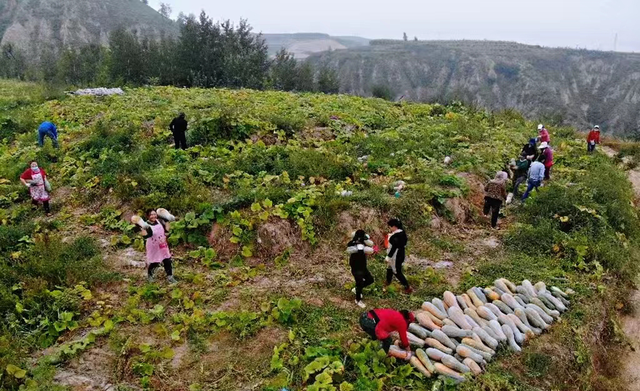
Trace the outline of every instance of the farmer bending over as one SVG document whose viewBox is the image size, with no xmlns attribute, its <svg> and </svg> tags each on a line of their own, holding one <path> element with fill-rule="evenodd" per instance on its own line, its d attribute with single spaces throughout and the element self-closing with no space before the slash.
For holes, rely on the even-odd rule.
<svg viewBox="0 0 640 391">
<path fill-rule="evenodd" d="M 407 360 L 411 357 L 411 351 L 408 339 L 407 332 L 409 324 L 415 321 L 415 316 L 410 312 L 406 310 L 398 311 L 391 309 L 375 309 L 362 314 L 360 320 L 360 324 L 362 328 L 372 338 L 381 341 L 382 347 L 387 354 L 393 342 L 390 333 L 398 332 L 400 340 L 400 347 L 406 350 L 409 354 Z"/>
</svg>

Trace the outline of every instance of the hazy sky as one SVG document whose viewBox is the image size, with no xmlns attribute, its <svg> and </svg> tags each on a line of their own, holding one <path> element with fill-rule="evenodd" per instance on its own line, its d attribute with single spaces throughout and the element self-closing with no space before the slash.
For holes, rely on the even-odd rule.
<svg viewBox="0 0 640 391">
<path fill-rule="evenodd" d="M 640 52 L 640 0 L 407 0 L 401 1 L 379 0 L 230 0 L 224 1 L 189 0 L 163 0 L 173 7 L 173 18 L 180 12 L 197 14 L 204 9 L 214 20 L 246 18 L 256 31 L 268 33 L 320 32 L 336 35 L 353 35 L 371 38 L 401 38 L 404 31 L 412 38 L 416 36 L 420 39 L 477 39 L 504 40 L 548 46 L 577 47 L 613 51 L 615 34 L 618 33 L 617 50 Z M 156 8 L 160 1 L 153 0 L 149 3 Z"/>
</svg>

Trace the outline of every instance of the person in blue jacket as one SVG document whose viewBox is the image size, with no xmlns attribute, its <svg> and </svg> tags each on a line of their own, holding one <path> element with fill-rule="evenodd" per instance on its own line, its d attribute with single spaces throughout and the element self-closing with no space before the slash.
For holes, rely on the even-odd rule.
<svg viewBox="0 0 640 391">
<path fill-rule="evenodd" d="M 38 143 L 41 148 L 44 145 L 45 137 L 51 138 L 54 147 L 58 149 L 58 135 L 56 126 L 52 122 L 46 121 L 39 126 L 38 131 Z"/>
</svg>

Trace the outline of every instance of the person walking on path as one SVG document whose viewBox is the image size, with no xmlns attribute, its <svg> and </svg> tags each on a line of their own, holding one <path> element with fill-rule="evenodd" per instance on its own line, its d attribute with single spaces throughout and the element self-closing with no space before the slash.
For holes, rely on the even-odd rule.
<svg viewBox="0 0 640 391">
<path fill-rule="evenodd" d="M 551 169 L 554 164 L 553 157 L 553 151 L 547 142 L 542 142 L 539 147 L 541 151 L 540 155 L 538 159 L 543 164 L 545 168 L 544 179 L 546 180 L 550 180 Z"/>
<path fill-rule="evenodd" d="M 347 251 L 350 255 L 349 264 L 350 262 L 351 271 L 355 281 L 356 286 L 353 290 L 356 296 L 355 298 L 355 302 L 360 308 L 365 308 L 366 306 L 362 301 L 362 292 L 364 288 L 374 283 L 374 279 L 367 267 L 367 254 L 374 254 L 373 243 L 366 234 L 364 230 L 357 230 L 352 239 L 347 245 Z"/>
<path fill-rule="evenodd" d="M 528 143 L 523 146 L 521 153 L 523 155 L 530 161 L 534 161 L 537 159 L 538 155 L 537 143 L 536 138 L 531 138 Z"/>
<path fill-rule="evenodd" d="M 594 152 L 596 148 L 596 145 L 600 143 L 600 129 L 599 125 L 595 125 L 593 129 L 589 132 L 587 139 L 587 152 L 590 153 Z"/>
<path fill-rule="evenodd" d="M 44 206 L 44 209 L 47 216 L 51 216 L 50 203 L 49 205 L 50 195 L 47 186 L 48 182 L 47 179 L 47 175 L 44 169 L 39 168 L 38 164 L 35 160 L 30 162 L 30 167 L 21 174 L 20 179 L 23 184 L 24 185 L 29 188 L 30 195 L 32 199 L 32 203 L 35 210 L 41 202 Z"/>
<path fill-rule="evenodd" d="M 388 353 L 393 342 L 390 334 L 394 332 L 398 333 L 400 340 L 400 347 L 406 350 L 409 354 L 407 360 L 411 358 L 411 352 L 407 332 L 409 324 L 415 321 L 414 314 L 406 310 L 397 311 L 392 309 L 376 309 L 363 313 L 360 318 L 360 324 L 362 328 L 372 339 L 381 341 L 383 350 Z"/>
<path fill-rule="evenodd" d="M 508 177 L 506 172 L 502 171 L 499 171 L 493 180 L 489 181 L 485 186 L 485 201 L 483 211 L 484 215 L 487 216 L 491 210 L 491 224 L 492 228 L 496 228 L 500 209 L 502 205 L 507 199 L 506 182 Z"/>
<path fill-rule="evenodd" d="M 403 286 L 404 286 L 406 294 L 411 294 L 413 291 L 403 273 L 402 268 L 405 257 L 405 250 L 408 240 L 406 233 L 404 232 L 402 223 L 397 219 L 390 219 L 387 224 L 391 231 L 388 237 L 389 244 L 386 258 L 385 260 L 388 265 L 385 283 L 383 287 L 383 292 L 387 292 L 387 287 L 391 284 L 394 274 Z"/>
<path fill-rule="evenodd" d="M 185 118 L 185 113 L 181 112 L 177 117 L 173 119 L 169 126 L 169 127 L 172 132 L 174 137 L 175 149 L 183 149 L 183 150 L 187 148 L 186 138 L 186 134 L 188 123 Z"/>
<path fill-rule="evenodd" d="M 519 188 L 522 183 L 526 182 L 529 169 L 531 163 L 525 155 L 521 155 L 518 161 L 516 162 L 515 167 L 513 181 L 513 196 L 514 198 L 518 197 L 519 193 Z"/>
<path fill-rule="evenodd" d="M 526 192 L 522 195 L 522 201 L 526 200 L 529 196 L 532 190 L 535 189 L 537 190 L 541 185 L 545 175 L 545 167 L 543 163 L 537 161 L 532 163 L 530 167 L 528 177 L 528 184 Z"/>
<path fill-rule="evenodd" d="M 57 128 L 52 122 L 46 121 L 39 126 L 38 131 L 38 143 L 40 147 L 43 147 L 45 139 L 45 137 L 51 138 L 54 147 L 57 148 L 59 147 L 58 141 L 58 137 Z"/>
<path fill-rule="evenodd" d="M 173 284 L 177 282 L 173 276 L 171 254 L 167 244 L 166 235 L 170 229 L 169 223 L 159 219 L 156 210 L 150 210 L 148 213 L 148 228 L 142 230 L 141 234 L 145 240 L 148 274 L 148 282 L 154 282 L 153 276 L 156 269 L 162 264 L 166 273 L 168 281 Z"/>
<path fill-rule="evenodd" d="M 538 138 L 541 143 L 543 142 L 550 143 L 550 136 L 548 130 L 541 124 L 538 125 L 539 136 Z"/>
</svg>

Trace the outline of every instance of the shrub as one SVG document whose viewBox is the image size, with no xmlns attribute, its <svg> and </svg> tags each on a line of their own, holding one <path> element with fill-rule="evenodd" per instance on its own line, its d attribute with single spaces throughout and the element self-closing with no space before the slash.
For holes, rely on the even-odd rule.
<svg viewBox="0 0 640 391">
<path fill-rule="evenodd" d="M 395 95 L 394 93 L 389 86 L 381 84 L 377 84 L 372 87 L 371 92 L 372 96 L 378 98 L 384 99 L 390 101 L 394 99 Z"/>
</svg>

